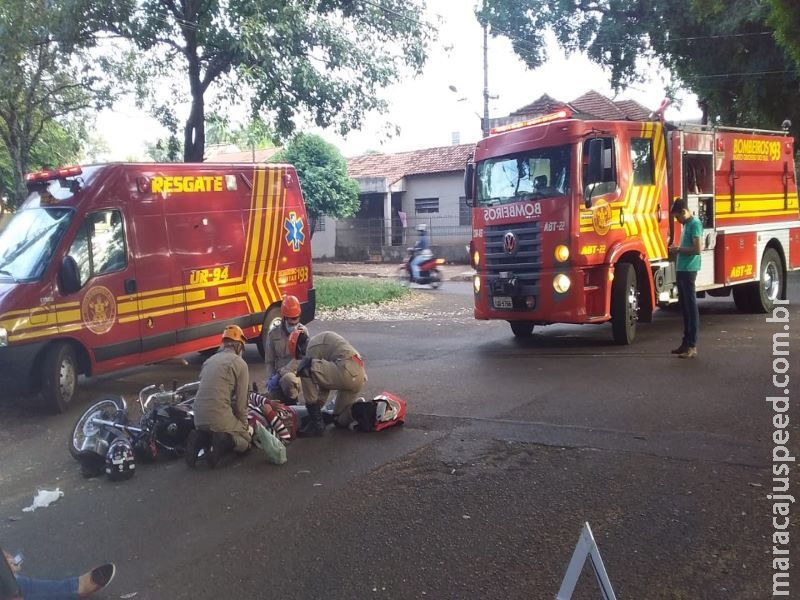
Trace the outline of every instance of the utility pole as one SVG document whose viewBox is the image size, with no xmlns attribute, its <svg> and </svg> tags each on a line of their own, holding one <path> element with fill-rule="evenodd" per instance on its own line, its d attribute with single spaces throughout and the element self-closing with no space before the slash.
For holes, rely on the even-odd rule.
<svg viewBox="0 0 800 600">
<path fill-rule="evenodd" d="M 488 76 L 488 27 L 487 23 L 483 23 L 483 67 L 484 81 L 483 98 L 484 102 L 483 106 L 482 131 L 482 135 L 484 138 L 489 136 L 489 99 Z"/>
</svg>

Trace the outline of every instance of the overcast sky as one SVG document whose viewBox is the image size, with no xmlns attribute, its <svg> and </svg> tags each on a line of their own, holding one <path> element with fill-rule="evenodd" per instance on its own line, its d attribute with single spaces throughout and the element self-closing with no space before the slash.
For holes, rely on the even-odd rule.
<svg viewBox="0 0 800 600">
<path fill-rule="evenodd" d="M 336 145 L 347 156 L 354 156 L 368 151 L 393 152 L 449 145 L 454 132 L 458 132 L 461 143 L 474 142 L 481 136 L 479 115 L 483 110 L 482 32 L 473 14 L 474 0 L 428 0 L 430 16 L 435 19 L 441 18 L 439 37 L 431 49 L 425 70 L 421 76 L 386 89 L 383 96 L 391 103 L 388 114 L 367 116 L 364 130 L 351 133 L 344 139 L 330 132 L 315 131 Z M 499 98 L 490 101 L 490 117 L 503 116 L 546 93 L 559 100 L 569 101 L 591 89 L 612 97 L 608 74 L 581 56 L 565 57 L 554 45 L 547 65 L 530 72 L 514 54 L 507 39 L 489 37 L 489 92 Z M 123 160 L 134 157 L 144 158 L 144 143 L 165 135 L 158 124 L 126 102 L 113 111 L 104 111 L 98 119 L 98 128 L 111 148 L 107 160 Z M 655 80 L 626 90 L 617 99 L 634 99 L 650 108 L 657 108 L 665 96 L 663 82 Z M 671 107 L 666 114 L 669 119 L 684 119 L 700 116 L 694 96 L 686 94 L 681 100 L 681 108 Z M 400 134 L 391 138 L 385 136 L 394 124 L 400 128 Z M 448 89 L 451 85 L 457 88 L 457 94 Z"/>
</svg>

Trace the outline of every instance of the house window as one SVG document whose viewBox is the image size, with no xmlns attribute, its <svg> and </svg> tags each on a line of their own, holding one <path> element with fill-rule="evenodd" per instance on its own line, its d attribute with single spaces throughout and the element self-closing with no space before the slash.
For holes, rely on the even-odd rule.
<svg viewBox="0 0 800 600">
<path fill-rule="evenodd" d="M 315 223 L 315 227 L 314 231 L 317 232 L 324 232 L 325 230 L 325 218 L 324 216 L 320 216 L 316 221 Z"/>
<path fill-rule="evenodd" d="M 466 197 L 462 196 L 459 199 L 459 226 L 472 226 L 472 214 L 471 207 L 466 204 Z"/>
<path fill-rule="evenodd" d="M 417 198 L 415 201 L 415 214 L 422 214 L 439 213 L 439 198 Z"/>
<path fill-rule="evenodd" d="M 631 160 L 633 168 L 633 185 L 640 186 L 653 185 L 654 181 L 653 172 L 653 162 L 652 143 L 651 139 L 635 138 L 631 140 Z"/>
</svg>

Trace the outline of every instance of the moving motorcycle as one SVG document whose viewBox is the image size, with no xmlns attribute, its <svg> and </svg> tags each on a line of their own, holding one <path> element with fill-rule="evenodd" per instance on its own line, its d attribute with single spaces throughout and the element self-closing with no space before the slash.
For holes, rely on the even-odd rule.
<svg viewBox="0 0 800 600">
<path fill-rule="evenodd" d="M 398 278 L 402 284 L 407 285 L 411 283 L 426 285 L 430 285 L 434 290 L 441 286 L 443 280 L 442 273 L 439 267 L 445 263 L 444 258 L 436 258 L 430 250 L 424 250 L 420 253 L 424 258 L 419 267 L 419 278 L 413 278 L 410 263 L 416 255 L 415 248 L 407 248 L 408 252 L 404 261 L 399 268 Z"/>
<path fill-rule="evenodd" d="M 150 462 L 161 456 L 182 456 L 189 433 L 194 429 L 192 406 L 200 382 L 194 382 L 178 387 L 175 382 L 169 391 L 162 386 L 150 385 L 140 391 L 138 397 L 140 417 L 133 425 L 130 421 L 128 405 L 121 395 L 106 395 L 90 407 L 76 422 L 69 443 L 70 454 L 79 461 L 86 476 L 99 475 L 106 464 L 110 448 L 119 439 L 127 440 L 137 458 Z"/>
</svg>

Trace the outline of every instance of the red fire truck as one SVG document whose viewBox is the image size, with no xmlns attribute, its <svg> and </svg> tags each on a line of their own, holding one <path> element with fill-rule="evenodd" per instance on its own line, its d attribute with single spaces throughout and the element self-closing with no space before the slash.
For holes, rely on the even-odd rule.
<svg viewBox="0 0 800 600">
<path fill-rule="evenodd" d="M 238 324 L 263 353 L 262 333 L 278 314 L 282 295 L 293 294 L 301 300 L 303 323 L 314 319 L 315 299 L 311 269 L 310 232 L 298 178 L 293 167 L 287 165 L 157 164 L 112 164 L 34 173 L 27 177 L 29 197 L 0 235 L 0 384 L 4 394 L 41 391 L 55 409 L 64 411 L 72 402 L 79 374 L 94 375 L 215 347 L 226 324 Z"/>
<path fill-rule="evenodd" d="M 478 143 L 465 175 L 466 200 L 473 208 L 473 232 L 469 255 L 474 269 L 474 314 L 477 319 L 507 319 L 515 336 L 530 337 L 536 324 L 611 322 L 614 341 L 623 345 L 633 342 L 638 321 L 650 322 L 655 307 L 677 301 L 675 265 L 667 256 L 671 240 L 680 241 L 680 226 L 670 215 L 671 200 L 682 197 L 703 226 L 702 267 L 697 279 L 698 292 L 716 296 L 732 295 L 739 310 L 767 312 L 776 300 L 785 298 L 787 270 L 800 269 L 800 221 L 792 139 L 786 132 L 650 122 L 581 120 L 564 111 L 500 128 Z"/>
</svg>

